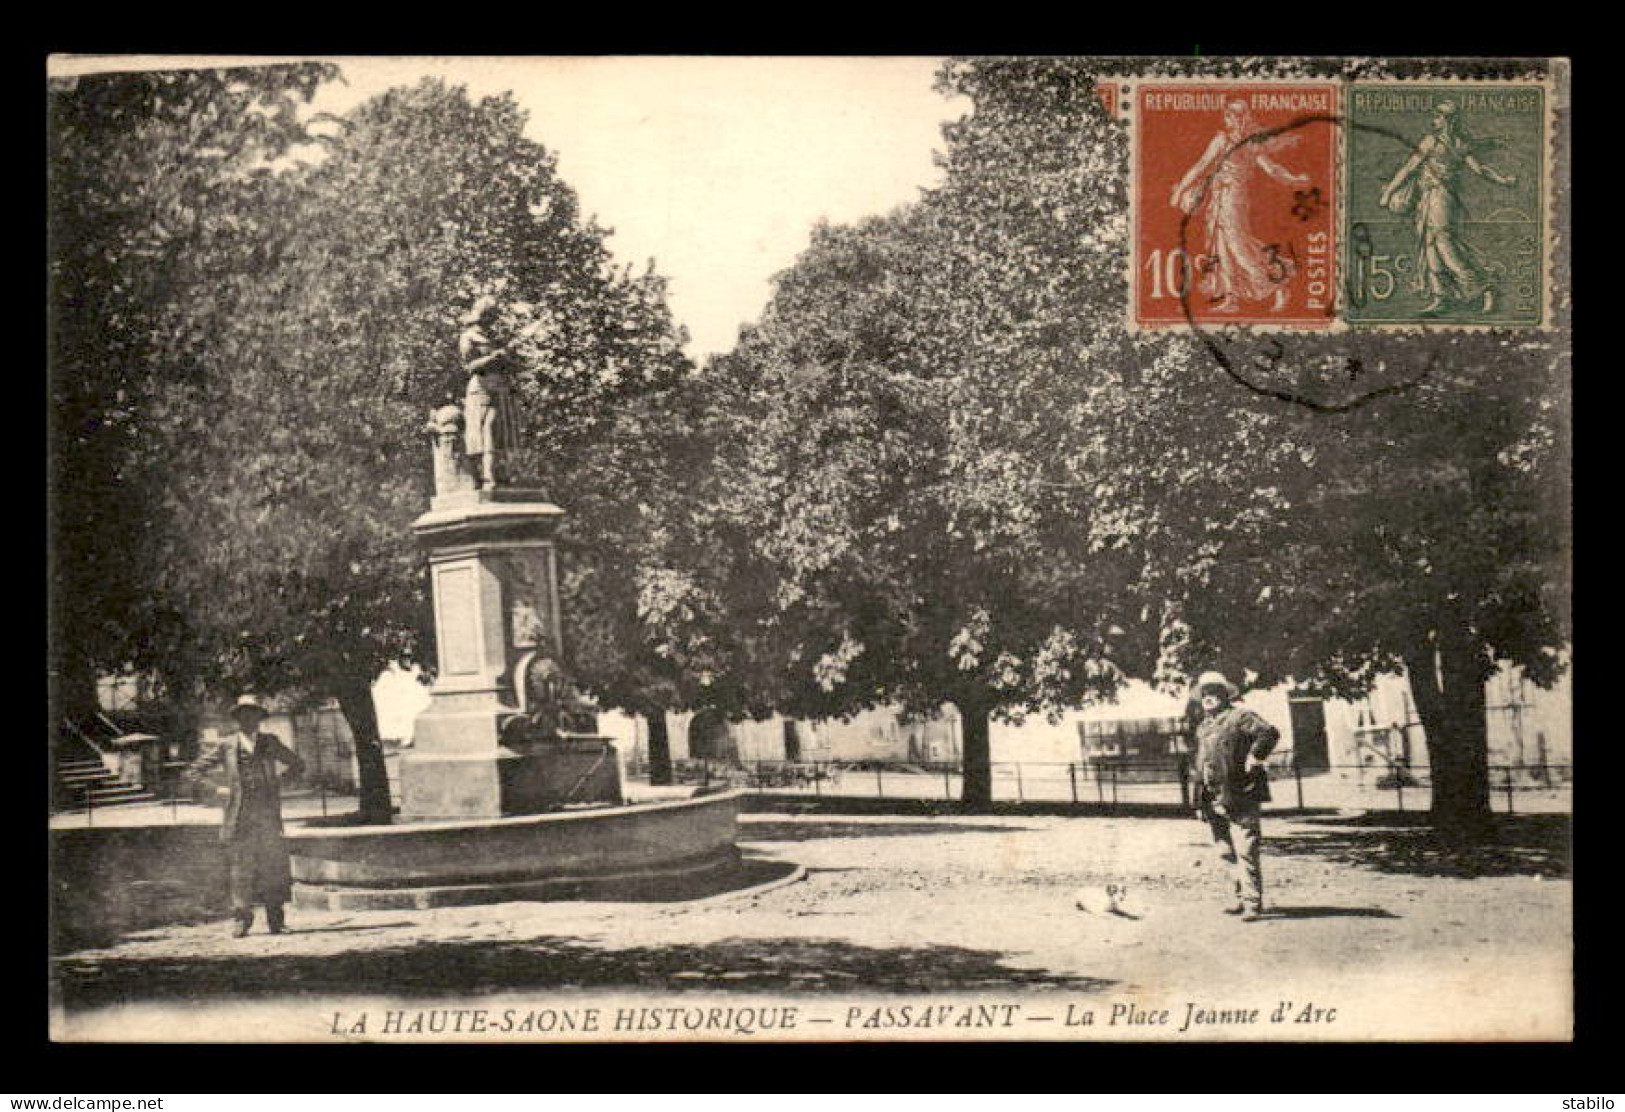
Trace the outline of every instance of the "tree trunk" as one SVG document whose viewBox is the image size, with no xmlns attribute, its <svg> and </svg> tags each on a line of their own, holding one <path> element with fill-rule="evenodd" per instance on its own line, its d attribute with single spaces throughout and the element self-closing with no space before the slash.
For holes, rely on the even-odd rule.
<svg viewBox="0 0 1625 1112">
<path fill-rule="evenodd" d="M 100 709 L 96 672 L 83 658 L 66 650 L 55 653 L 48 695 L 53 721 L 53 734 L 61 729 L 62 720 L 66 718 L 81 722 L 92 717 Z"/>
<path fill-rule="evenodd" d="M 393 813 L 387 769 L 384 759 L 370 684 L 363 681 L 353 681 L 341 685 L 337 692 L 337 699 L 350 729 L 354 743 L 358 777 L 359 812 L 362 822 L 370 824 L 389 824 Z"/>
<path fill-rule="evenodd" d="M 984 704 L 978 700 L 967 698 L 954 702 L 961 718 L 962 764 L 963 780 L 962 801 L 967 809 L 989 811 L 992 804 L 992 785 L 988 712 Z"/>
<path fill-rule="evenodd" d="M 646 713 L 645 717 L 649 727 L 648 742 L 648 752 L 650 783 L 654 786 L 670 786 L 673 782 L 673 774 L 668 727 L 664 710 L 658 709 Z"/>
<path fill-rule="evenodd" d="M 1440 637 L 1420 640 L 1405 653 L 1405 661 L 1419 717 L 1426 733 L 1432 789 L 1431 821 L 1439 833 L 1454 840 L 1481 840 L 1491 825 L 1488 767 L 1488 734 L 1484 685 L 1487 669 L 1470 635 L 1445 629 Z"/>
</svg>

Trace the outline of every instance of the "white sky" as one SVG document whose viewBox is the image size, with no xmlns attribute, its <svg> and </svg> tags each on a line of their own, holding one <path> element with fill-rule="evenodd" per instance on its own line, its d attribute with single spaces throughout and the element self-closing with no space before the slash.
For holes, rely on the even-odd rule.
<svg viewBox="0 0 1625 1112">
<path fill-rule="evenodd" d="M 313 109 L 340 113 L 375 93 L 431 75 L 466 86 L 474 98 L 510 90 L 529 115 L 528 135 L 557 153 L 559 173 L 579 193 L 583 211 L 614 231 L 609 243 L 617 258 L 640 268 L 650 257 L 669 279 L 673 314 L 691 333 L 690 354 L 696 357 L 732 348 L 739 326 L 759 316 L 770 291 L 769 278 L 792 263 L 819 217 L 841 224 L 893 209 L 938 179 L 932 152 L 942 148 L 940 125 L 963 114 L 968 103 L 949 101 L 931 89 L 940 59 L 919 57 L 843 58 L 653 57 L 555 58 L 366 58 L 336 58 L 348 84 L 326 87 Z M 273 60 L 80 56 L 50 60 L 52 73 Z"/>
</svg>

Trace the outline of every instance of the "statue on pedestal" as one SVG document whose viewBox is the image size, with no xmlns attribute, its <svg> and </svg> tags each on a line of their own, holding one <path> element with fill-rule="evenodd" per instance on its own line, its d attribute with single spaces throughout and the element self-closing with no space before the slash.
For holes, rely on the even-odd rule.
<svg viewBox="0 0 1625 1112">
<path fill-rule="evenodd" d="M 486 296 L 480 298 L 461 320 L 465 327 L 458 340 L 458 350 L 467 378 L 463 409 L 464 454 L 475 468 L 476 482 L 480 489 L 491 489 L 507 478 L 504 471 L 505 455 L 517 445 L 518 427 L 507 373 L 511 354 L 522 335 L 506 346 L 496 347 L 490 337 L 498 312 L 496 298 Z"/>
</svg>

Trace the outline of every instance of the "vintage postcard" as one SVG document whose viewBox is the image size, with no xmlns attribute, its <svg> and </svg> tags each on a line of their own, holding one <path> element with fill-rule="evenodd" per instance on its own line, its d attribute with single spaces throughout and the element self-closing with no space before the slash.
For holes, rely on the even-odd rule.
<svg viewBox="0 0 1625 1112">
<path fill-rule="evenodd" d="M 51 1039 L 73 1043 L 1465 1042 L 1570 1042 L 1574 1032 L 1569 66 L 1561 59 L 806 57 L 60 57 L 49 58 Z"/>
</svg>

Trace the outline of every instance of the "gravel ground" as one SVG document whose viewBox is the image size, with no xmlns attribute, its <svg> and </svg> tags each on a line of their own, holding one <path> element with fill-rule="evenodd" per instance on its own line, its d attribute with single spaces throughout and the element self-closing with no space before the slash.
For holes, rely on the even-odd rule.
<svg viewBox="0 0 1625 1112">
<path fill-rule="evenodd" d="M 1375 816 L 1349 814 L 1266 820 L 1266 919 L 1247 925 L 1220 913 L 1229 889 L 1200 823 L 1176 819 L 750 814 L 740 822 L 750 881 L 765 887 L 689 900 L 499 904 L 479 907 L 335 914 L 290 911 L 291 933 L 234 940 L 221 920 L 135 932 L 105 947 L 72 951 L 56 958 L 59 1037 L 91 1037 L 135 1025 L 136 1008 L 184 1003 L 191 1009 L 270 1001 L 418 1000 L 465 998 L 583 999 L 617 993 L 838 1000 L 853 996 L 992 993 L 1012 998 L 1171 1007 L 1177 1025 L 1187 1004 L 1259 999 L 1334 1002 L 1344 1010 L 1344 1027 L 1300 1037 L 1569 1038 L 1572 894 L 1567 819 L 1535 815 L 1505 822 L 1496 845 L 1460 855 L 1443 852 L 1424 829 Z M 1073 906 L 1077 889 L 1109 882 L 1127 885 L 1123 917 L 1082 913 Z M 793 865 L 805 868 L 805 878 L 784 882 Z"/>
</svg>

